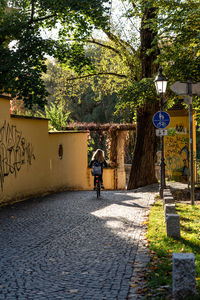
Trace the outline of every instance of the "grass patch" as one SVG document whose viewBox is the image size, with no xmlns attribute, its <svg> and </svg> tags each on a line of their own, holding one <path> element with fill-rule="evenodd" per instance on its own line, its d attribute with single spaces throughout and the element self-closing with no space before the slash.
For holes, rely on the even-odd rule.
<svg viewBox="0 0 200 300">
<path fill-rule="evenodd" d="M 172 280 L 172 253 L 175 252 L 179 253 L 184 252 L 194 253 L 196 264 L 196 276 L 198 293 L 198 297 L 192 299 L 200 299 L 200 228 L 199 224 L 200 218 L 200 205 L 191 206 L 190 204 L 182 203 L 176 203 L 176 211 L 180 216 L 181 238 L 177 240 L 166 236 L 166 224 L 165 222 L 163 205 L 161 201 L 156 201 L 150 212 L 148 228 L 146 237 L 149 244 L 150 254 L 151 259 L 149 264 L 149 268 L 147 271 L 146 279 L 150 292 L 149 297 L 155 296 L 154 299 L 168 299 L 164 295 L 171 290 Z M 156 298 L 157 294 L 158 298 Z"/>
</svg>

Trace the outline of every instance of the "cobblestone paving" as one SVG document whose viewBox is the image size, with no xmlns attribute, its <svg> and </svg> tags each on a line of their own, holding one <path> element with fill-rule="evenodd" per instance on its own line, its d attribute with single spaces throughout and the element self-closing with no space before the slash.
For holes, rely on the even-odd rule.
<svg viewBox="0 0 200 300">
<path fill-rule="evenodd" d="M 0 300 L 28 300 L 83 299 L 87 300 L 120 299 L 126 299 L 130 293 L 129 288 L 130 280 L 133 274 L 132 265 L 139 251 L 142 228 L 142 223 L 150 203 L 153 199 L 158 189 L 154 186 L 132 191 L 103 191 L 101 199 L 96 199 L 94 191 L 74 192 L 65 192 L 46 196 L 42 198 L 30 200 L 0 209 Z M 134 295 L 132 292 L 132 300 Z"/>
</svg>

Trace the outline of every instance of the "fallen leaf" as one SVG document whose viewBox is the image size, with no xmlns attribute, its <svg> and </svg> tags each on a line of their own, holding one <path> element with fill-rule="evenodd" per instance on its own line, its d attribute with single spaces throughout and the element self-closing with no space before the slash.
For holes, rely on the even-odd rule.
<svg viewBox="0 0 200 300">
<path fill-rule="evenodd" d="M 150 270 L 156 270 L 158 268 L 156 267 L 150 267 Z"/>
<path fill-rule="evenodd" d="M 141 224 L 145 225 L 148 224 L 148 221 L 145 221 Z"/>
<path fill-rule="evenodd" d="M 130 287 L 137 287 L 137 284 L 130 284 Z"/>
</svg>

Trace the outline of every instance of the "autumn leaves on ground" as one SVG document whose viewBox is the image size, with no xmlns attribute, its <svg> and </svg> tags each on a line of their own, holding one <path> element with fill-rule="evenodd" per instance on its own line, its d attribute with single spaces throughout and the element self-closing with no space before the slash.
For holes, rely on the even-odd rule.
<svg viewBox="0 0 200 300">
<path fill-rule="evenodd" d="M 181 252 L 194 253 L 196 264 L 196 278 L 198 294 L 200 294 L 200 255 L 199 251 L 200 247 L 200 230 L 199 226 L 200 214 L 200 203 L 196 202 L 194 206 L 186 202 L 176 203 L 176 209 L 178 214 L 180 214 L 181 237 L 178 241 L 166 236 L 166 227 L 162 202 L 158 200 L 155 203 L 150 212 L 149 220 L 143 223 L 147 226 L 147 232 L 146 237 L 148 246 L 150 250 L 150 262 L 147 269 L 141 276 L 147 283 L 147 291 L 144 292 L 148 299 L 172 299 L 172 259 L 172 253 L 176 252 L 180 253 Z M 199 299 L 198 297 L 192 299 Z"/>
</svg>

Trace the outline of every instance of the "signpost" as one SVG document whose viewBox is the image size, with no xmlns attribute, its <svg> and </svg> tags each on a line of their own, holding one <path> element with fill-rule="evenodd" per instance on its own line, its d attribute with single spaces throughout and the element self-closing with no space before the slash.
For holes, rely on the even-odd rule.
<svg viewBox="0 0 200 300">
<path fill-rule="evenodd" d="M 171 85 L 170 89 L 177 95 L 188 95 L 188 85 L 192 85 L 191 86 L 192 95 L 195 95 L 200 96 L 200 82 L 198 83 L 193 83 L 189 81 L 188 82 L 184 82 L 176 81 L 175 83 Z"/>
<path fill-rule="evenodd" d="M 153 123 L 156 128 L 159 128 L 157 129 L 156 130 L 156 136 L 159 136 L 161 140 L 161 182 L 160 195 L 162 199 L 163 197 L 163 191 L 166 186 L 165 179 L 165 171 L 164 152 L 164 136 L 168 135 L 168 130 L 163 129 L 165 128 L 169 125 L 170 121 L 170 117 L 168 113 L 162 110 L 162 104 L 161 106 L 161 111 L 156 112 L 153 117 Z M 163 100 L 162 103 L 163 105 Z"/>
<path fill-rule="evenodd" d="M 194 178 L 193 159 L 193 119 L 192 100 L 192 95 L 195 95 L 200 96 L 200 82 L 196 83 L 192 83 L 191 81 L 185 82 L 176 81 L 170 88 L 176 95 L 182 95 L 186 96 L 187 102 L 189 105 L 189 123 L 190 139 L 189 137 L 190 145 L 190 172 L 191 198 L 191 204 L 193 205 L 195 200 L 194 187 Z"/>
<path fill-rule="evenodd" d="M 168 130 L 162 129 L 156 129 L 156 136 L 160 136 L 159 137 L 163 136 L 167 136 L 168 134 Z"/>
<path fill-rule="evenodd" d="M 158 111 L 158 112 L 154 114 L 153 119 L 153 123 L 156 128 L 163 129 L 167 127 L 169 125 L 170 121 L 170 117 L 168 113 L 164 111 Z"/>
</svg>

